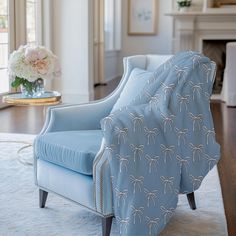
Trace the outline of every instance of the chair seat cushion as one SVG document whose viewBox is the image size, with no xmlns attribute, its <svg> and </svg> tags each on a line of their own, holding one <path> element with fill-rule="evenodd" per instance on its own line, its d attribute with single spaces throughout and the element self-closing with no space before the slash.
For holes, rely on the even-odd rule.
<svg viewBox="0 0 236 236">
<path fill-rule="evenodd" d="M 100 148 L 102 140 L 102 130 L 83 130 L 81 131 L 72 131 L 54 132 L 40 135 L 36 138 L 34 146 L 36 155 L 39 159 L 47 161 L 74 171 L 80 173 L 88 175 L 92 175 L 93 167 L 93 162 L 96 155 Z"/>
</svg>

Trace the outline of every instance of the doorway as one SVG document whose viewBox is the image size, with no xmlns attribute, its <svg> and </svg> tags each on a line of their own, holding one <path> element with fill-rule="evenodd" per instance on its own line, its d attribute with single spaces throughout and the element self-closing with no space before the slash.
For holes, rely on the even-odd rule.
<svg viewBox="0 0 236 236">
<path fill-rule="evenodd" d="M 93 25 L 94 36 L 93 34 L 94 40 L 93 50 L 94 62 L 94 85 L 95 87 L 99 85 L 105 85 L 104 74 L 104 0 L 94 0 L 94 20 Z"/>
</svg>

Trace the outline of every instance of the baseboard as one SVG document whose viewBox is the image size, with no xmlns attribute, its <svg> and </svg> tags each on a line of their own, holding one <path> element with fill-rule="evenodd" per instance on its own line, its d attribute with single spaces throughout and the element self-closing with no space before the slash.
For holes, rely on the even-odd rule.
<svg viewBox="0 0 236 236">
<path fill-rule="evenodd" d="M 213 101 L 222 101 L 222 97 L 221 94 L 212 94 L 210 99 Z"/>
<path fill-rule="evenodd" d="M 116 80 L 121 78 L 123 76 L 121 75 L 114 75 L 114 76 L 107 78 L 106 77 L 106 82 L 109 83 Z"/>
</svg>

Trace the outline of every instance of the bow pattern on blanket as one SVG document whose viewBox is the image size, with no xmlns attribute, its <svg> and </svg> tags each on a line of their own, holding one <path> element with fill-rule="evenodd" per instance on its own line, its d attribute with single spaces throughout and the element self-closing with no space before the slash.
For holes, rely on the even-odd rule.
<svg viewBox="0 0 236 236">
<path fill-rule="evenodd" d="M 210 108 L 210 97 L 215 76 L 215 63 L 197 52 L 189 51 L 178 53 L 153 72 L 153 77 L 147 81 L 147 84 L 141 94 L 132 101 L 125 107 L 111 114 L 101 121 L 106 148 L 105 154 L 109 161 L 113 193 L 114 214 L 119 224 L 120 234 L 134 236 L 158 235 L 169 221 L 177 206 L 178 194 L 193 192 L 199 188 L 203 179 L 206 175 L 218 161 L 220 157 L 220 148 L 215 139 L 215 133 Z"/>
</svg>

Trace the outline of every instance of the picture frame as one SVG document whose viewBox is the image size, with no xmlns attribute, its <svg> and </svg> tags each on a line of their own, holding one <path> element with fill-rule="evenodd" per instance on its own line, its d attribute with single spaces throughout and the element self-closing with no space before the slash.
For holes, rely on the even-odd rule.
<svg viewBox="0 0 236 236">
<path fill-rule="evenodd" d="M 128 35 L 156 35 L 157 33 L 157 0 L 128 0 Z"/>
</svg>

